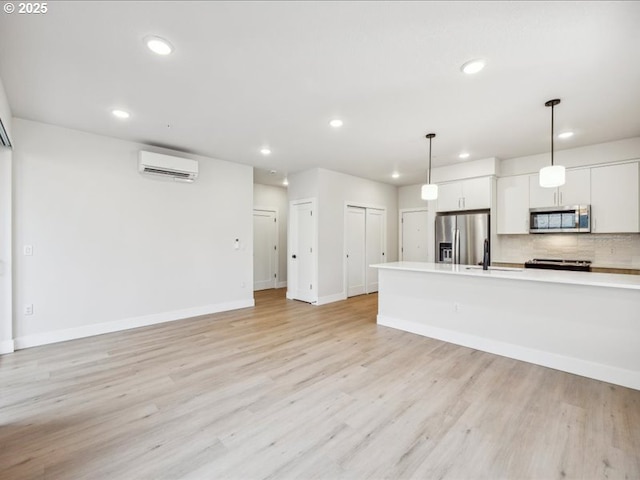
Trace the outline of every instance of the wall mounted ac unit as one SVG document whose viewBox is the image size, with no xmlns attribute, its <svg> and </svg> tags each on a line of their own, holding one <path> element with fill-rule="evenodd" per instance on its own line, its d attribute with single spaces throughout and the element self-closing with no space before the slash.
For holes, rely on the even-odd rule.
<svg viewBox="0 0 640 480">
<path fill-rule="evenodd" d="M 10 141 L 8 133 L 5 128 L 3 123 L 1 119 L 0 120 L 0 146 L 12 147 L 11 141 Z"/>
<path fill-rule="evenodd" d="M 139 151 L 139 170 L 141 173 L 161 176 L 172 178 L 177 181 L 182 181 L 191 182 L 198 177 L 198 162 L 194 160 L 160 154 L 144 151 Z"/>
</svg>

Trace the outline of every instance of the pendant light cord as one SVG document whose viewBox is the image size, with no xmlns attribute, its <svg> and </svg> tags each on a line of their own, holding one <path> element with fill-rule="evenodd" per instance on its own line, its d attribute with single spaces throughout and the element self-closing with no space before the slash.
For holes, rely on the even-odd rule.
<svg viewBox="0 0 640 480">
<path fill-rule="evenodd" d="M 555 165 L 554 164 L 554 110 L 555 104 L 552 103 L 551 108 L 552 108 L 551 123 L 551 166 Z"/>
<path fill-rule="evenodd" d="M 427 184 L 431 183 L 431 168 L 432 158 L 431 160 L 432 152 L 432 139 L 437 135 L 434 133 L 430 133 L 425 136 L 429 139 L 429 163 L 427 173 Z"/>
<path fill-rule="evenodd" d="M 554 164 L 554 107 L 562 101 L 559 99 L 553 99 L 546 102 L 544 106 L 551 107 L 552 111 L 551 118 L 551 166 L 555 165 Z"/>
<path fill-rule="evenodd" d="M 431 150 L 432 138 L 429 138 L 429 164 L 428 169 L 427 184 L 430 184 L 431 172 Z"/>
</svg>

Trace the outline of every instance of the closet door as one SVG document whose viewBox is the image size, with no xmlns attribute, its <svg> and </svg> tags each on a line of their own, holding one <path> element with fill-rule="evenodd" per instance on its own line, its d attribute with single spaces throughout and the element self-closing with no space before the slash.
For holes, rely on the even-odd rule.
<svg viewBox="0 0 640 480">
<path fill-rule="evenodd" d="M 366 238 L 365 242 L 366 258 L 366 262 L 365 266 L 366 272 L 366 293 L 378 292 L 378 269 L 368 266 L 385 262 L 385 254 L 384 249 L 385 241 L 385 210 L 366 208 Z"/>
<path fill-rule="evenodd" d="M 346 248 L 347 292 L 348 297 L 366 293 L 365 282 L 366 274 L 365 265 L 366 257 L 365 248 L 366 226 L 366 209 L 362 208 L 349 206 L 347 209 L 346 234 Z"/>
</svg>

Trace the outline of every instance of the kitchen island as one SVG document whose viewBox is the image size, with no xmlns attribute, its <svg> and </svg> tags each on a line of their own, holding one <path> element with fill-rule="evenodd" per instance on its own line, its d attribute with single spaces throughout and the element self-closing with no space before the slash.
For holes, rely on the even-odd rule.
<svg viewBox="0 0 640 480">
<path fill-rule="evenodd" d="M 477 349 L 640 390 L 640 277 L 631 275 L 503 268 L 493 268 L 486 271 L 474 266 L 409 262 L 396 262 L 374 265 L 379 271 L 378 324 Z"/>
</svg>

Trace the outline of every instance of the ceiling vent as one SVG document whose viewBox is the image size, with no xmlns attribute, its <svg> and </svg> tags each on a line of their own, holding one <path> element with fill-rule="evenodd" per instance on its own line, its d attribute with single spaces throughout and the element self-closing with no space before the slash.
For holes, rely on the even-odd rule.
<svg viewBox="0 0 640 480">
<path fill-rule="evenodd" d="M 139 151 L 139 171 L 144 174 L 160 176 L 172 178 L 176 181 L 192 182 L 197 178 L 199 167 L 198 162 L 194 160 L 171 156 L 144 151 Z"/>
</svg>

